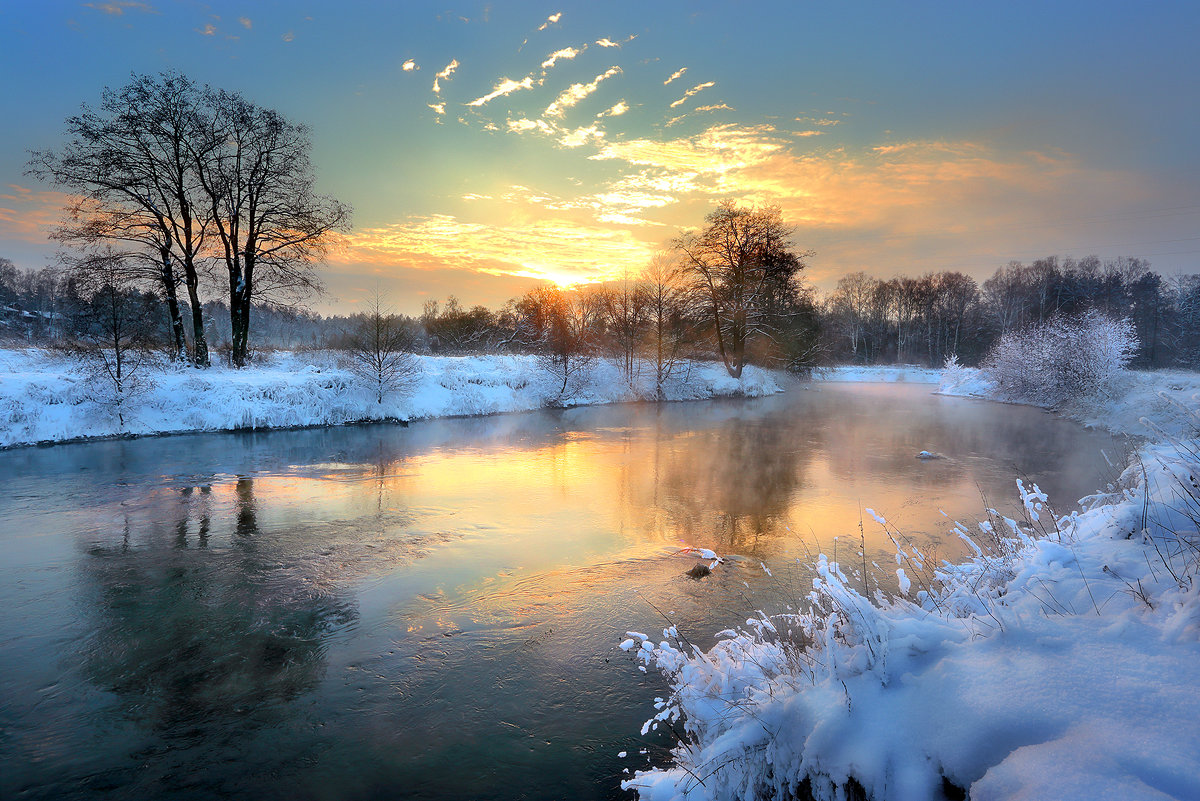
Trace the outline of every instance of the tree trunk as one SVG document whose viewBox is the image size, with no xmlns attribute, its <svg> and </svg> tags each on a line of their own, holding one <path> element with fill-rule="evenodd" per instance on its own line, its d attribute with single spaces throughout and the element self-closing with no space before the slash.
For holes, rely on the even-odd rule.
<svg viewBox="0 0 1200 801">
<path fill-rule="evenodd" d="M 167 305 L 172 335 L 172 361 L 181 361 L 185 358 L 186 348 L 184 329 L 173 272 L 171 266 L 169 252 L 164 252 L 162 256 L 161 269 L 161 277 Z"/>
<path fill-rule="evenodd" d="M 239 369 L 245 367 L 246 363 L 249 317 L 249 264 L 244 266 L 235 261 L 230 270 L 230 304 L 229 308 L 231 325 L 231 359 L 234 366 Z"/>
<path fill-rule="evenodd" d="M 206 368 L 210 366 L 210 358 L 203 321 L 202 307 L 198 294 L 198 276 L 194 268 L 185 269 L 185 277 L 191 313 L 193 344 L 192 362 L 195 367 Z"/>
</svg>

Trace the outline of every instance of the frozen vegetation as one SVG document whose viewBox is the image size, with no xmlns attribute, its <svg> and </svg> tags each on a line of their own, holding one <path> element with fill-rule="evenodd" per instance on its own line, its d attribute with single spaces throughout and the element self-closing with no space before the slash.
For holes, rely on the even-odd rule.
<svg viewBox="0 0 1200 801">
<path fill-rule="evenodd" d="M 644 799 L 943 799 L 1200 799 L 1200 605 L 1200 438 L 1200 374 L 1171 371 L 1133 374 L 1100 366 L 1101 380 L 1084 393 L 1041 398 L 1042 403 L 1091 424 L 1150 438 L 1113 486 L 1080 501 L 1048 498 L 1036 487 L 1014 481 L 1018 512 L 1012 517 L 982 507 L 977 520 L 947 521 L 947 532 L 962 539 L 975 557 L 959 565 L 928 560 L 875 511 L 866 522 L 886 530 L 897 548 L 894 574 L 862 576 L 857 555 L 844 565 L 820 555 L 806 599 L 797 609 L 752 610 L 742 628 L 722 632 L 718 644 L 702 653 L 668 627 L 659 638 L 632 633 L 621 645 L 643 667 L 657 668 L 668 678 L 672 692 L 657 702 L 644 730 L 671 724 L 684 735 L 668 764 L 634 774 L 623 784 Z M 984 371 L 951 363 L 941 378 L 940 393 L 1037 403 L 1038 397 L 1015 397 L 992 362 Z"/>
<path fill-rule="evenodd" d="M 200 370 L 160 363 L 142 367 L 124 398 L 118 416 L 108 383 L 74 358 L 57 356 L 44 350 L 0 350 L 0 446 L 123 435 L 334 425 L 375 420 L 399 420 L 512 412 L 545 407 L 619 402 L 656 397 L 653 364 L 636 371 L 632 382 L 610 361 L 596 359 L 571 378 L 563 392 L 563 378 L 546 369 L 545 361 L 536 356 L 502 355 L 459 357 L 412 356 L 411 368 L 379 402 L 375 387 L 354 373 L 344 354 L 326 352 L 270 354 L 252 368 L 240 370 L 218 367 Z M 663 388 L 668 400 L 689 400 L 738 395 L 755 396 L 778 392 L 787 380 L 782 374 L 747 366 L 740 380 L 731 378 L 720 363 L 697 362 L 677 364 Z"/>
</svg>

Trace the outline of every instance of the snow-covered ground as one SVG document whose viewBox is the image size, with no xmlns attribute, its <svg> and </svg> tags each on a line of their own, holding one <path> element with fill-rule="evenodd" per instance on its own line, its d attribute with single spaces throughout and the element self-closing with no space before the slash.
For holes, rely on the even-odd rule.
<svg viewBox="0 0 1200 801">
<path fill-rule="evenodd" d="M 216 367 L 206 370 L 160 366 L 137 374 L 147 380 L 142 392 L 129 402 L 123 425 L 105 398 L 105 380 L 88 377 L 76 360 L 37 350 L 0 350 L 0 447 L 32 443 L 119 435 L 334 425 L 357 421 L 474 415 L 527 410 L 553 405 L 567 406 L 616 402 L 655 397 L 652 366 L 643 365 L 632 387 L 612 363 L 598 359 L 560 395 L 561 383 L 533 356 L 415 357 L 415 372 L 405 388 L 388 393 L 382 403 L 346 368 L 338 354 L 282 352 L 265 356 L 259 365 L 243 370 Z M 747 366 L 740 381 L 731 378 L 720 364 L 697 362 L 678 366 L 665 388 L 669 400 L 691 400 L 733 395 L 759 396 L 780 391 L 788 379 L 779 373 Z"/>
<path fill-rule="evenodd" d="M 931 564 L 884 520 L 875 518 L 896 540 L 899 597 L 864 597 L 862 575 L 821 555 L 804 608 L 765 613 L 749 609 L 747 623 L 704 653 L 692 649 L 668 628 L 661 639 L 634 635 L 621 644 L 646 666 L 658 666 L 672 683 L 671 696 L 658 700 L 648 728 L 680 720 L 689 742 L 674 749 L 672 763 L 634 775 L 624 784 L 645 799 L 842 798 L 855 783 L 874 801 L 938 799 L 967 790 L 971 799 L 1200 799 L 1200 591 L 1195 587 L 1200 566 L 1200 418 L 1188 411 L 1200 396 L 1200 375 L 1168 371 L 1132 375 L 1112 397 L 1064 411 L 1094 423 L 1155 438 L 1114 487 L 1085 501 L 1082 508 L 1056 517 L 1037 487 L 1014 486 L 1024 503 L 1024 520 L 1010 520 L 986 509 L 968 525 L 948 522 L 978 555 L 963 565 Z M 942 393 L 988 397 L 988 382 L 975 370 L 955 370 L 940 383 Z"/>
</svg>

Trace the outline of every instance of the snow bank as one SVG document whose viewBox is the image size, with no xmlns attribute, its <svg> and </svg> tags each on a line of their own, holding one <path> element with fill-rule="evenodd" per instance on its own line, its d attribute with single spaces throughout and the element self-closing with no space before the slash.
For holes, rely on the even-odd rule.
<svg viewBox="0 0 1200 801">
<path fill-rule="evenodd" d="M 938 384 L 942 371 L 913 365 L 895 365 L 891 366 L 842 366 L 815 368 L 812 372 L 812 380 L 817 381 L 850 382 L 880 382 L 893 383 L 898 382 L 922 384 Z"/>
<path fill-rule="evenodd" d="M 1200 408 L 1200 373 L 1178 370 L 1155 370 L 1151 371 L 1128 371 L 1118 380 L 1113 392 L 1105 396 L 1066 404 L 1055 410 L 1089 426 L 1106 429 L 1114 432 L 1160 439 L 1166 437 L 1176 438 L 1193 436 L 1200 428 L 1188 410 Z M 945 395 L 994 399 L 994 389 L 983 371 L 977 368 L 955 367 L 944 370 L 936 392 Z"/>
<path fill-rule="evenodd" d="M 807 797 L 841 800 L 859 789 L 874 801 L 938 799 L 966 791 L 972 799 L 1053 798 L 1200 799 L 1200 620 L 1200 413 L 1200 375 L 1175 371 L 1130 374 L 1115 395 L 1064 411 L 1119 432 L 1156 433 L 1159 444 L 1146 447 L 1110 491 L 1084 500 L 1082 509 L 1060 518 L 1052 513 L 1044 494 L 1017 481 L 1025 519 L 1015 521 L 988 509 L 972 526 L 954 523 L 951 532 L 964 540 L 976 557 L 960 565 L 930 563 L 883 519 L 871 513 L 897 544 L 897 596 L 863 596 L 863 576 L 820 555 L 811 591 L 800 608 L 755 615 L 705 653 L 693 648 L 668 629 L 657 644 L 644 635 L 627 649 L 644 667 L 657 666 L 673 686 L 642 731 L 673 723 L 686 733 L 668 765 L 638 773 L 622 784 L 645 800 Z M 981 371 L 954 366 L 943 373 L 938 392 L 987 398 L 992 389 Z"/>
<path fill-rule="evenodd" d="M 613 364 L 599 359 L 565 396 L 558 393 L 561 384 L 531 356 L 416 357 L 415 375 L 404 389 L 389 394 L 380 405 L 367 387 L 342 366 L 338 353 L 280 353 L 267 355 L 261 364 L 241 371 L 217 366 L 205 371 L 162 364 L 144 374 L 149 387 L 131 402 L 123 427 L 110 408 L 96 399 L 96 380 L 85 379 L 77 361 L 33 349 L 0 351 L 0 446 L 118 435 L 333 425 L 361 421 L 471 415 L 528 410 L 553 405 L 568 406 L 626 401 L 654 397 L 653 370 L 644 366 L 632 387 Z M 740 381 L 730 378 L 722 365 L 697 362 L 681 366 L 665 389 L 669 400 L 689 400 L 735 395 L 758 396 L 778 392 L 787 379 L 775 372 L 747 366 Z"/>
</svg>

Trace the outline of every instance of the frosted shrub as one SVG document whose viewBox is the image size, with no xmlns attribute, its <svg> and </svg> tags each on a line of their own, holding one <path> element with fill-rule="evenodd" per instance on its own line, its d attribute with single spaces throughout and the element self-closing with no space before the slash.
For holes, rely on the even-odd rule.
<svg viewBox="0 0 1200 801">
<path fill-rule="evenodd" d="M 1115 381 L 1125 369 L 1139 344 L 1133 326 L 1128 319 L 1114 319 L 1093 310 L 1076 317 L 1056 317 L 1042 324 L 1003 335 L 984 363 L 984 372 L 1003 398 L 1055 407 L 1067 401 L 1097 399 L 1111 395 Z"/>
</svg>

